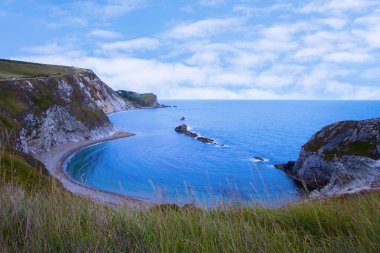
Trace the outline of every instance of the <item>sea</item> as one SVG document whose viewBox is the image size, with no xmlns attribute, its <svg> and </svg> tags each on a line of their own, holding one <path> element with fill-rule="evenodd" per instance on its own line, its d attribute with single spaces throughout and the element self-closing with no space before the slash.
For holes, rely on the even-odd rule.
<svg viewBox="0 0 380 253">
<path fill-rule="evenodd" d="M 161 102 L 175 107 L 152 109 L 132 110 L 113 114 L 108 117 L 119 130 L 136 133 L 136 136 L 101 143 L 83 149 L 75 153 L 66 161 L 65 172 L 78 183 L 94 188 L 154 203 L 194 204 L 200 206 L 211 207 L 228 204 L 253 204 L 268 206 L 281 206 L 307 198 L 307 193 L 303 186 L 273 165 L 296 160 L 302 147 L 316 131 L 329 124 L 344 120 L 356 120 L 380 117 L 380 101 L 291 101 L 217 100 L 170 100 Z M 206 144 L 185 135 L 176 133 L 174 128 L 184 123 L 194 132 L 205 137 L 214 139 L 217 144 Z"/>
</svg>

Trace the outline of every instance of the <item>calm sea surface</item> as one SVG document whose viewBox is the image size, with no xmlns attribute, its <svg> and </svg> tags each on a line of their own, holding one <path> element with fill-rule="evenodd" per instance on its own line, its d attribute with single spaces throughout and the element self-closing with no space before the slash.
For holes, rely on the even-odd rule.
<svg viewBox="0 0 380 253">
<path fill-rule="evenodd" d="M 209 101 L 172 101 L 162 101 L 162 103 L 179 106 L 175 108 L 137 110 L 118 113 L 110 116 L 111 120 L 119 129 L 136 133 L 136 136 L 107 142 L 89 147 L 78 152 L 69 159 L 66 166 L 66 171 L 74 180 L 92 187 L 154 202 L 174 202 L 180 204 L 195 202 L 209 206 L 219 202 L 251 201 L 272 206 L 298 200 L 304 197 L 299 185 L 281 171 L 275 168 L 273 164 L 296 160 L 301 147 L 314 133 L 327 124 L 342 120 L 350 120 L 380 117 L 380 101 Z M 187 124 L 194 132 L 216 140 L 216 145 L 206 144 L 175 132 L 174 128 L 183 123 Z M 265 162 L 255 161 L 254 156 L 263 157 Z M 180 116 L 186 116 L 185 122 L 180 120 Z"/>
</svg>

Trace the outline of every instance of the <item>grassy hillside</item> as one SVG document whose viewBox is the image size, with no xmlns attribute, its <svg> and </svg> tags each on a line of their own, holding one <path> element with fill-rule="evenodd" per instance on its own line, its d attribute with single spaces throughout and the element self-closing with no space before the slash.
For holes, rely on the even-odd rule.
<svg viewBox="0 0 380 253">
<path fill-rule="evenodd" d="M 279 209 L 266 209 L 253 206 L 245 208 L 231 208 L 223 210 L 202 210 L 190 207 L 186 208 L 177 208 L 173 206 L 161 206 L 146 210 L 138 211 L 125 208 L 114 210 L 72 195 L 46 181 L 46 176 L 40 173 L 30 173 L 29 165 L 17 156 L 6 154 L 3 150 L 0 154 L 0 169 L 2 181 L 0 188 L 0 247 L 3 252 L 172 252 L 380 252 L 380 192 L 374 192 L 322 201 L 302 203 Z M 14 175 L 3 177 L 4 173 Z M 31 189 L 31 184 L 37 186 Z"/>
<path fill-rule="evenodd" d="M 54 65 L 50 65 L 33 63 L 28 62 L 16 61 L 6 60 L 0 59 L 0 79 L 25 78 L 44 77 L 48 76 L 66 74 L 71 73 L 76 69 L 72 67 Z"/>
</svg>

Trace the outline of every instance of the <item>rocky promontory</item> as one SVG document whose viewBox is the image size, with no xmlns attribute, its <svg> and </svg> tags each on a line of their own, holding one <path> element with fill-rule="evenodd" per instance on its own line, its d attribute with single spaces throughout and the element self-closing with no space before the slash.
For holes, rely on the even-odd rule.
<svg viewBox="0 0 380 253">
<path fill-rule="evenodd" d="M 208 138 L 200 136 L 198 134 L 188 130 L 188 126 L 184 124 L 181 125 L 175 128 L 175 131 L 178 133 L 186 135 L 200 141 L 204 143 L 211 144 L 215 143 L 213 139 Z"/>
<path fill-rule="evenodd" d="M 118 95 L 129 103 L 133 104 L 134 107 L 139 108 L 162 108 L 169 107 L 169 106 L 158 103 L 157 97 L 155 94 L 151 93 L 142 93 L 142 94 L 135 92 L 123 90 L 119 90 L 115 92 L 118 94 Z"/>
<path fill-rule="evenodd" d="M 312 136 L 310 140 L 302 147 L 300 154 L 296 162 L 289 162 L 283 165 L 276 166 L 285 170 L 289 175 L 303 181 L 309 187 L 318 189 L 320 191 L 313 193 L 317 195 L 331 195 L 354 192 L 362 190 L 380 188 L 380 118 L 366 120 L 338 122 L 325 127 Z"/>
</svg>

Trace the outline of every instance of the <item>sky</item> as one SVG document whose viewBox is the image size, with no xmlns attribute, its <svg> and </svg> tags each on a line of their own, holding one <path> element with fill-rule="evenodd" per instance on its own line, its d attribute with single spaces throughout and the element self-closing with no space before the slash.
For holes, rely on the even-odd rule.
<svg viewBox="0 0 380 253">
<path fill-rule="evenodd" d="M 355 99 L 359 100 L 380 99 L 380 0 L 196 0 L 192 1 L 154 0 L 99 0 L 89 1 L 67 0 L 0 0 L 0 58 L 30 61 L 42 63 L 67 65 L 92 69 L 101 79 L 113 88 L 144 92 L 154 92 L 162 99 Z"/>
</svg>

